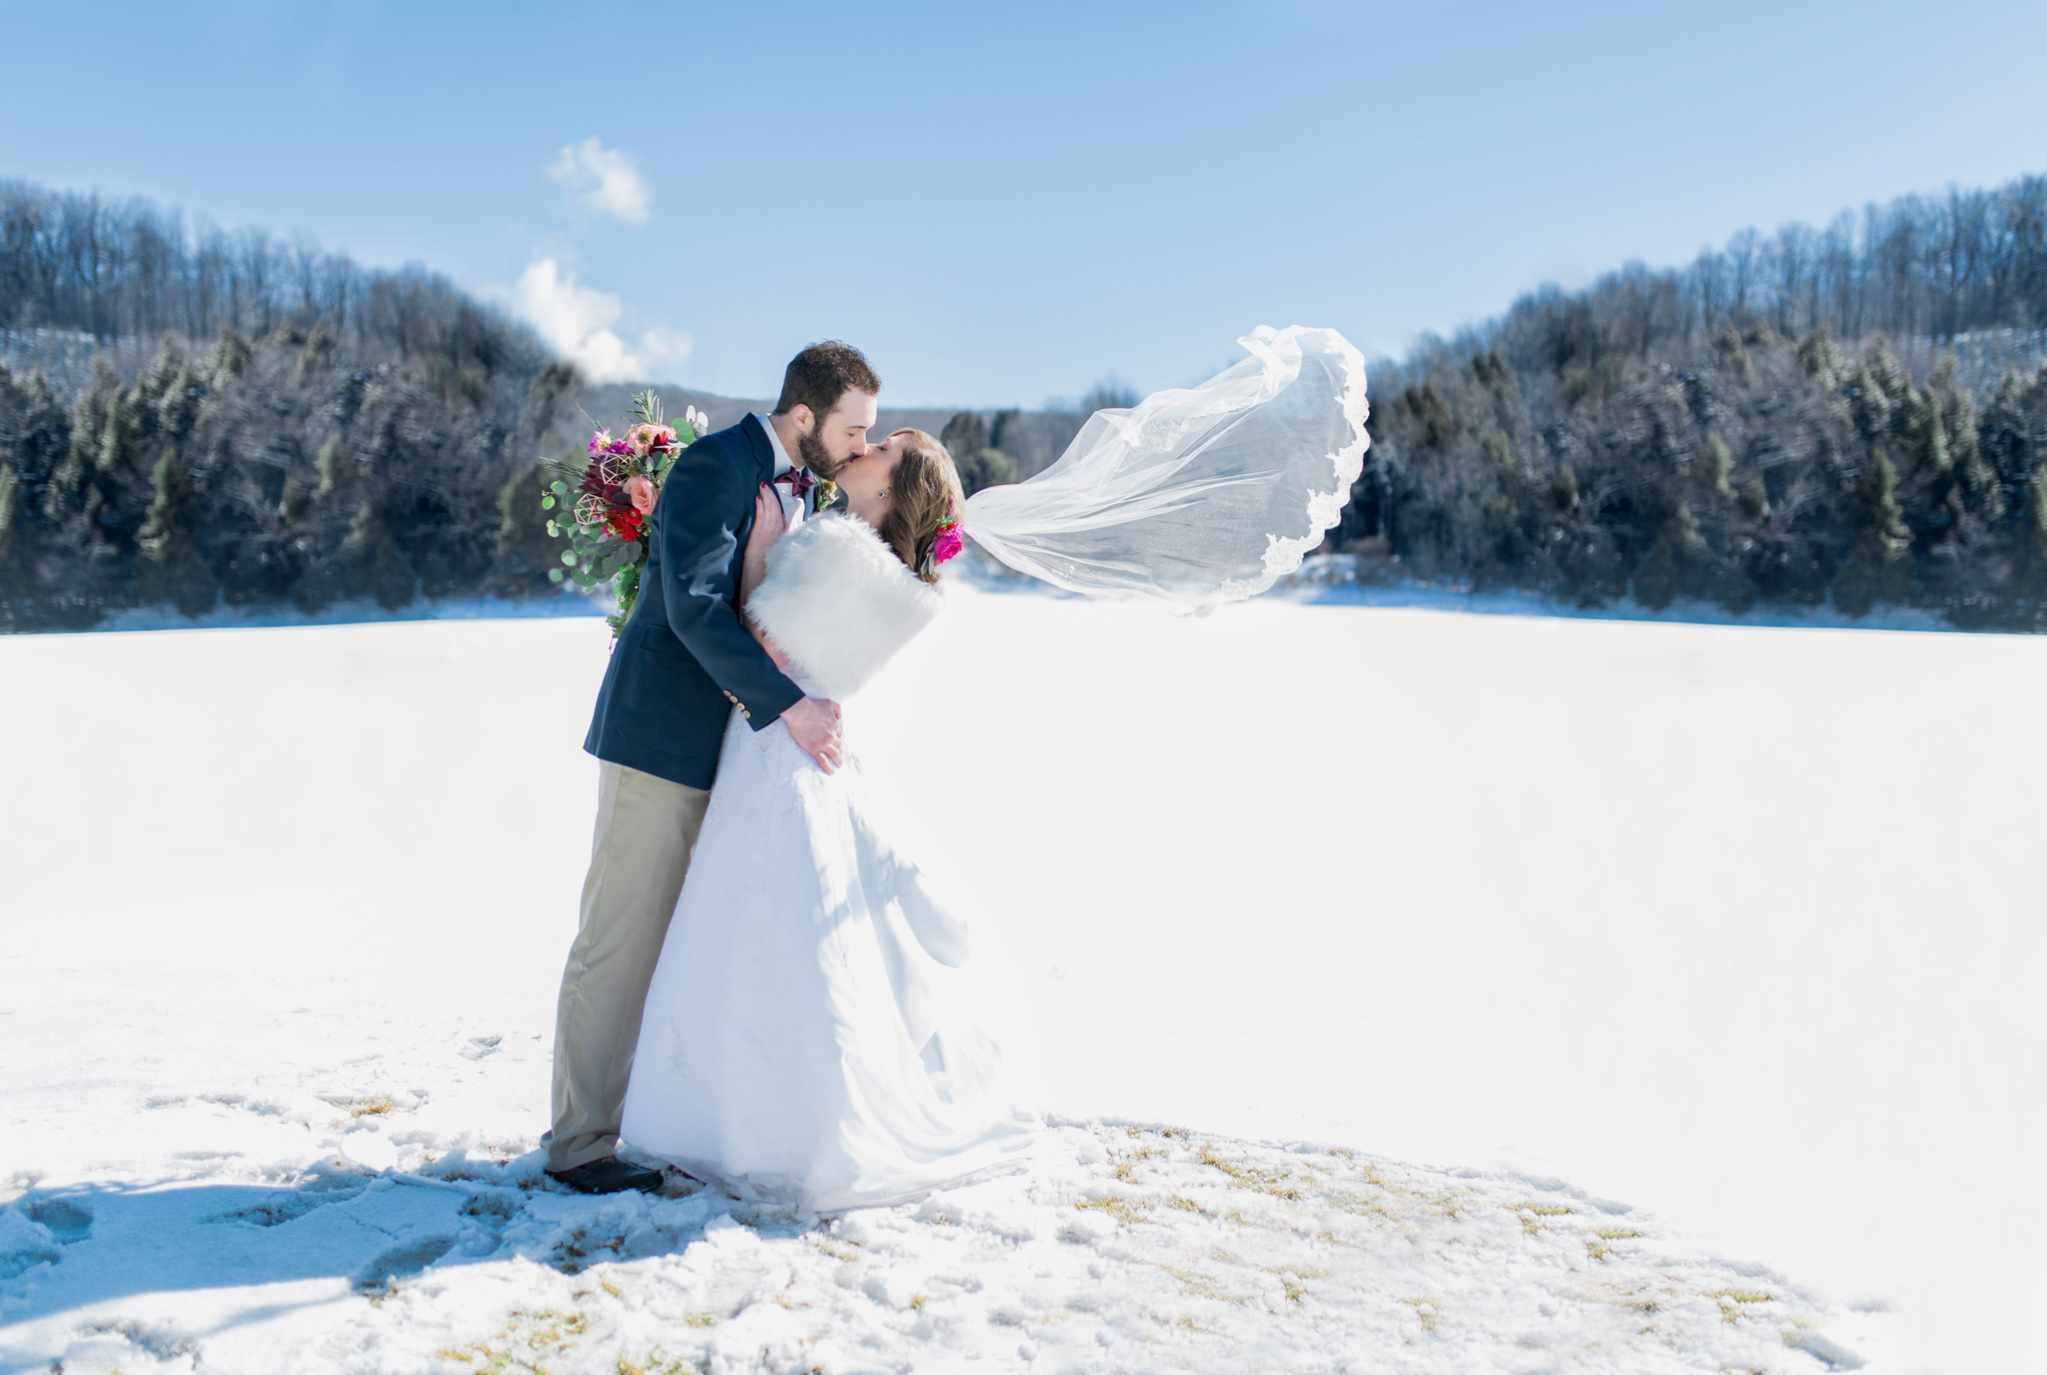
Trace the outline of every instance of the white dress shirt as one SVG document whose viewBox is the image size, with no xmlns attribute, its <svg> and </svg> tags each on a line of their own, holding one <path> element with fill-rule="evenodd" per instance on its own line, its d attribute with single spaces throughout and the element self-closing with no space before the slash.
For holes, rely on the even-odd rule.
<svg viewBox="0 0 2047 1375">
<path fill-rule="evenodd" d="M 760 422 L 766 433 L 774 455 L 773 476 L 778 478 L 795 467 L 769 417 L 756 414 L 755 418 Z M 773 488 L 783 509 L 788 524 L 792 527 L 803 520 L 806 501 L 793 495 L 787 486 L 775 483 Z"/>
</svg>

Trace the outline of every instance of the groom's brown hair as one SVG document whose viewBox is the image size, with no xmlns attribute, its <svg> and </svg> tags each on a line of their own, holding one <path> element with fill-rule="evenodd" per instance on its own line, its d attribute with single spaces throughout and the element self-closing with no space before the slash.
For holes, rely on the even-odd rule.
<svg viewBox="0 0 2047 1375">
<path fill-rule="evenodd" d="M 883 384 L 858 349 L 839 341 L 828 341 L 807 347 L 787 364 L 782 390 L 773 413 L 786 416 L 798 403 L 809 407 L 819 425 L 849 389 L 877 396 Z"/>
</svg>

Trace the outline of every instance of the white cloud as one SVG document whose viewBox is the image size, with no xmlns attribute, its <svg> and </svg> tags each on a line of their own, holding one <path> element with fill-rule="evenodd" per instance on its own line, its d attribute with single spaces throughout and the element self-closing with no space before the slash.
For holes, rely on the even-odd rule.
<svg viewBox="0 0 2047 1375">
<path fill-rule="evenodd" d="M 632 225 L 645 224 L 650 218 L 651 191 L 629 155 L 620 150 L 604 148 L 594 135 L 577 144 L 565 145 L 548 168 L 550 178 L 570 189 L 589 209 Z"/>
<path fill-rule="evenodd" d="M 579 284 L 572 269 L 565 269 L 552 257 L 536 257 L 526 268 L 508 295 L 514 310 L 533 325 L 549 344 L 597 382 L 661 380 L 656 373 L 685 361 L 692 345 L 689 336 L 657 325 L 641 333 L 636 345 L 629 344 L 614 327 L 624 310 L 619 296 Z"/>
</svg>

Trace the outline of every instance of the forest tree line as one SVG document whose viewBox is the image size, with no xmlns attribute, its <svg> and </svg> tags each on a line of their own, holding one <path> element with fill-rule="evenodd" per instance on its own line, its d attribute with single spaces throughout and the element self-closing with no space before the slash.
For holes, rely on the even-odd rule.
<svg viewBox="0 0 2047 1375">
<path fill-rule="evenodd" d="M 555 553 L 538 524 L 536 454 L 578 379 L 526 329 L 421 270 L 375 273 L 302 244 L 281 246 L 259 234 L 186 233 L 178 220 L 147 204 L 49 193 L 15 182 L 0 184 L 0 332 L 32 353 L 39 340 L 81 333 L 101 341 L 160 333 L 148 362 L 126 377 L 102 354 L 70 395 L 37 368 L 0 367 L 0 629 L 82 628 L 126 607 L 166 605 L 193 616 L 220 606 L 314 610 L 341 601 L 372 598 L 392 608 L 426 597 L 540 591 Z"/>
<path fill-rule="evenodd" d="M 1794 225 L 1768 241 L 1749 233 L 1682 270 L 1625 269 L 1578 293 L 1546 290 L 1519 301 L 1503 318 L 1449 342 L 1432 342 L 1372 377 L 1371 457 L 1336 536 L 1342 547 L 1387 556 L 1403 574 L 1479 587 L 1517 587 L 1595 605 L 1630 597 L 1654 609 L 1688 598 L 1734 609 L 1829 605 L 1858 616 L 1881 604 L 1924 606 L 1967 628 L 2047 629 L 2047 371 L 2039 362 L 2047 319 L 2047 178 L 2030 177 L 1998 190 L 1904 199 L 1817 233 Z M 2014 360 L 2000 373 L 1971 375 L 1954 346 L 1979 355 L 1969 336 Z M 1903 365 L 1890 339 L 1932 332 L 1922 376 Z"/>
<path fill-rule="evenodd" d="M 1817 230 L 1743 235 L 1678 271 L 1629 267 L 1578 293 L 1544 289 L 1482 328 L 1373 370 L 1372 453 L 1333 543 L 1396 561 L 1400 573 L 1479 586 L 1516 586 L 1595 604 L 1629 596 L 1654 607 L 1687 597 L 1731 606 L 1916 604 L 1968 625 L 2042 629 L 2047 590 L 2047 378 L 2036 362 L 2047 318 L 2047 177 L 1997 189 L 1901 200 Z M 339 601 L 555 594 L 545 575 L 559 554 L 538 521 L 538 454 L 572 452 L 583 382 L 529 331 L 424 271 L 372 272 L 308 245 L 185 225 L 153 207 L 0 184 L 0 341 L 30 362 L 0 369 L 0 629 L 85 627 L 124 607 L 319 609 Z M 972 486 L 1030 476 L 1051 462 L 1094 407 L 1132 403 L 1128 391 L 1100 390 L 1076 405 L 1037 412 L 960 412 L 945 429 Z M 51 338 L 100 344 L 89 371 L 52 380 L 32 360 Z M 2029 364 L 1994 375 L 1941 353 L 1952 341 L 1979 363 L 1986 338 Z M 159 339 L 121 369 L 112 342 Z"/>
</svg>

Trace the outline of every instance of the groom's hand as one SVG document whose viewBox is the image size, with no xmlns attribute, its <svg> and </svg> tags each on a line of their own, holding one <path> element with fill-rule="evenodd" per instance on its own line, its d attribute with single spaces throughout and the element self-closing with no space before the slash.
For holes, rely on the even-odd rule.
<svg viewBox="0 0 2047 1375">
<path fill-rule="evenodd" d="M 780 715 L 797 745 L 813 758 L 825 773 L 830 774 L 842 763 L 843 753 L 839 705 L 831 700 L 805 697 Z"/>
</svg>

